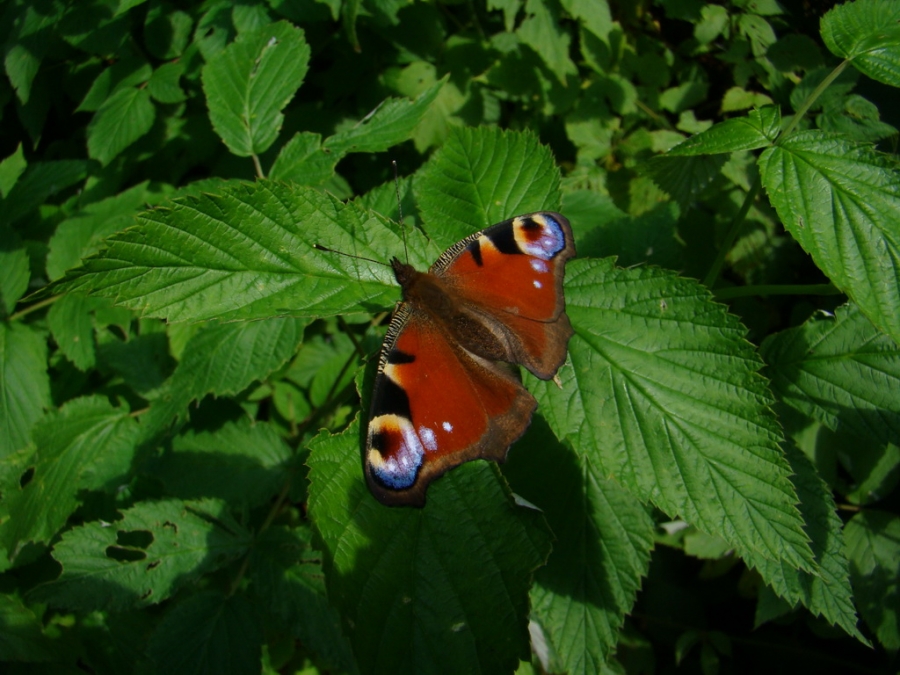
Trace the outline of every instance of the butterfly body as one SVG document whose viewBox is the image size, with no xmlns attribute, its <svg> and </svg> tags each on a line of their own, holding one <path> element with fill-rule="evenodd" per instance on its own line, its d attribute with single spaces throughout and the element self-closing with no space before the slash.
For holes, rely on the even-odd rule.
<svg viewBox="0 0 900 675">
<path fill-rule="evenodd" d="M 576 254 L 570 227 L 563 215 L 545 212 L 516 217 L 469 236 L 445 251 L 428 272 L 420 272 L 394 258 L 391 265 L 404 294 L 390 324 L 381 353 L 370 410 L 364 464 L 369 489 L 383 504 L 423 506 L 427 485 L 450 468 L 478 457 L 503 462 L 509 446 L 523 434 L 538 403 L 522 384 L 514 364 L 522 365 L 542 379 L 551 379 L 564 361 L 572 330 L 564 310 L 562 286 L 565 261 Z"/>
</svg>

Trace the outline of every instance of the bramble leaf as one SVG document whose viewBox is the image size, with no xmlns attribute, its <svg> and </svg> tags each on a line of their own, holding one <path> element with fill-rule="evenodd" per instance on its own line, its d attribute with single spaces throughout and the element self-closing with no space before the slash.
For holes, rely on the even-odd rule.
<svg viewBox="0 0 900 675">
<path fill-rule="evenodd" d="M 235 41 L 203 67 L 203 86 L 214 128 L 233 154 L 244 157 L 262 153 L 270 147 L 278 135 L 284 118 L 282 110 L 290 101 L 303 82 L 307 71 L 310 49 L 302 30 L 284 21 L 280 21 L 254 31 L 240 34 Z"/>
</svg>

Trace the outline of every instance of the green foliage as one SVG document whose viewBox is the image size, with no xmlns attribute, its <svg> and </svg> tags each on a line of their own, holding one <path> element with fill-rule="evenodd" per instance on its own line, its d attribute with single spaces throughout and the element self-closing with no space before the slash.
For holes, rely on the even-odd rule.
<svg viewBox="0 0 900 675">
<path fill-rule="evenodd" d="M 708 4 L 663 0 L 613 4 L 583 0 L 212 2 L 12 0 L 5 5 L 0 188 L 0 658 L 5 672 L 184 673 L 568 673 L 797 670 L 810 665 L 785 654 L 817 654 L 817 663 L 896 672 L 900 457 L 900 183 L 897 170 L 896 88 L 900 86 L 900 9 L 892 0 L 856 0 L 812 21 L 775 1 Z M 579 257 L 567 264 L 565 305 L 575 331 L 557 383 L 524 378 L 540 407 L 503 468 L 480 461 L 461 466 L 432 484 L 423 510 L 382 507 L 366 489 L 359 459 L 368 397 L 385 320 L 400 294 L 387 263 L 394 255 L 424 269 L 461 237 L 507 217 L 543 209 L 561 210 L 571 221 Z"/>
</svg>

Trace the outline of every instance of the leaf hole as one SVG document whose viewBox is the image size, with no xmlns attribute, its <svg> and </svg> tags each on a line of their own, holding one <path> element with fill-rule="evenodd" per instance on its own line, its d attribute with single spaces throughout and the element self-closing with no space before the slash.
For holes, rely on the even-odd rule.
<svg viewBox="0 0 900 675">
<path fill-rule="evenodd" d="M 23 488 L 31 482 L 33 478 L 35 471 L 35 467 L 30 467 L 21 475 L 19 483 L 21 488 Z"/>
<path fill-rule="evenodd" d="M 115 546 L 108 546 L 106 549 L 106 554 L 108 558 L 121 562 L 126 563 L 136 562 L 145 559 L 146 555 L 143 551 Z"/>
<path fill-rule="evenodd" d="M 119 546 L 137 549 L 147 549 L 153 543 L 154 539 L 152 532 L 145 530 L 140 530 L 126 531 L 120 530 L 117 534 L 117 543 Z"/>
</svg>

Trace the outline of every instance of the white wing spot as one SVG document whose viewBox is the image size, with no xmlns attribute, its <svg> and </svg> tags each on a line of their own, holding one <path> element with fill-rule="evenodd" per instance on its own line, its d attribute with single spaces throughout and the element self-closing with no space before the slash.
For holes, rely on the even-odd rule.
<svg viewBox="0 0 900 675">
<path fill-rule="evenodd" d="M 537 280 L 533 280 L 533 284 L 535 288 L 539 289 L 543 286 L 541 282 Z"/>
<path fill-rule="evenodd" d="M 448 421 L 444 421 L 442 424 L 442 428 L 443 428 L 445 432 L 449 433 L 453 431 L 453 425 Z"/>
<path fill-rule="evenodd" d="M 549 271 L 549 267 L 545 261 L 537 258 L 530 259 L 530 264 L 533 270 L 539 273 L 546 273 Z"/>
<path fill-rule="evenodd" d="M 422 426 L 418 429 L 419 436 L 426 450 L 433 452 L 437 450 L 438 446 L 434 431 L 430 428 Z"/>
</svg>

